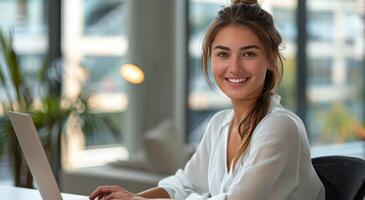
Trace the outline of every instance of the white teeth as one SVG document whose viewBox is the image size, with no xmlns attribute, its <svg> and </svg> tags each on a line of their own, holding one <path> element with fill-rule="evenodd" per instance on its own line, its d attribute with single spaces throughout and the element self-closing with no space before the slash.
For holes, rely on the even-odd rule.
<svg viewBox="0 0 365 200">
<path fill-rule="evenodd" d="M 242 78 L 238 79 L 228 79 L 228 81 L 235 83 L 239 83 L 243 82 L 247 80 L 247 78 Z"/>
</svg>

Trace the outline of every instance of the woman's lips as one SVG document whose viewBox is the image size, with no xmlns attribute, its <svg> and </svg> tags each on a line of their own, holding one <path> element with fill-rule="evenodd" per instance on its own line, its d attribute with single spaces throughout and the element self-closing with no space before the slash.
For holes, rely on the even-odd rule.
<svg viewBox="0 0 365 200">
<path fill-rule="evenodd" d="M 251 77 L 247 77 L 243 78 L 225 78 L 225 79 L 228 83 L 230 85 L 234 87 L 239 87 L 245 84 L 250 78 Z"/>
</svg>

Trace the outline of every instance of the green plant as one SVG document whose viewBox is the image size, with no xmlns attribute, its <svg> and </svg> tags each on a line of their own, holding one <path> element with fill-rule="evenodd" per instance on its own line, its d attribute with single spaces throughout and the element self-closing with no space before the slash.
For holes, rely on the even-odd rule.
<svg viewBox="0 0 365 200">
<path fill-rule="evenodd" d="M 286 107 L 292 110 L 294 110 L 296 106 L 295 101 L 296 92 L 295 87 L 296 83 L 295 82 L 296 72 L 295 59 L 294 57 L 288 57 L 288 58 L 284 60 L 284 69 L 283 78 L 281 83 L 278 89 L 278 93 L 282 96 L 282 104 Z"/>
<path fill-rule="evenodd" d="M 358 121 L 355 116 L 352 115 L 343 103 L 339 102 L 334 102 L 330 107 L 329 111 L 321 113 L 321 119 L 323 122 L 323 130 L 321 134 L 321 140 L 326 141 L 333 143 L 343 143 L 343 142 L 355 139 L 356 134 L 355 133 L 356 130 L 355 127 L 359 127 L 360 123 Z"/>
<path fill-rule="evenodd" d="M 33 187 L 33 179 L 29 169 L 23 157 L 12 127 L 6 114 L 7 111 L 30 112 L 37 128 L 43 145 L 51 164 L 54 174 L 58 174 L 60 168 L 61 152 L 61 136 L 70 117 L 78 117 L 81 121 L 80 125 L 85 133 L 95 132 L 102 124 L 110 125 L 110 122 L 104 118 L 99 119 L 92 115 L 88 101 L 88 95 L 81 92 L 77 98 L 69 99 L 61 94 L 60 89 L 62 77 L 62 72 L 61 65 L 48 64 L 52 62 L 46 60 L 36 73 L 35 77 L 23 70 L 19 62 L 19 57 L 15 52 L 12 45 L 12 38 L 6 36 L 0 29 L 0 87 L 4 93 L 5 99 L 0 99 L 0 130 L 0 137 L 2 136 L 6 136 L 8 151 L 11 159 L 14 182 L 15 186 L 26 187 Z"/>
</svg>

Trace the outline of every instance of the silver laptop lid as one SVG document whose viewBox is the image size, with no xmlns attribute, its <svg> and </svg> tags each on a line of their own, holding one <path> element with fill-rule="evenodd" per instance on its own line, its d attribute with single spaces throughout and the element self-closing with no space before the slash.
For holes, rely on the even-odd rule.
<svg viewBox="0 0 365 200">
<path fill-rule="evenodd" d="M 25 113 L 8 112 L 10 119 L 19 142 L 23 153 L 33 176 L 36 182 L 41 195 L 43 200 L 62 200 L 62 198 L 58 187 L 50 167 L 49 163 L 37 132 L 32 119 L 30 115 Z"/>
</svg>

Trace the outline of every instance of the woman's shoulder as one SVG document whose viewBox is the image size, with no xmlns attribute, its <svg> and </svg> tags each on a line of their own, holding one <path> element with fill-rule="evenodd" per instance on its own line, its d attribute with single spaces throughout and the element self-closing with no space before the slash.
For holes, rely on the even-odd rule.
<svg viewBox="0 0 365 200">
<path fill-rule="evenodd" d="M 270 106 L 268 113 L 262 120 L 262 122 L 269 123 L 273 121 L 278 121 L 297 124 L 298 125 L 303 125 L 303 123 L 299 116 L 298 116 L 294 113 L 286 108 L 281 104 L 281 96 L 277 94 L 275 94 L 271 97 Z"/>
<path fill-rule="evenodd" d="M 301 136 L 299 135 L 306 135 L 306 133 L 304 125 L 301 119 L 294 113 L 281 106 L 277 106 L 268 114 L 264 117 L 258 125 L 256 129 L 257 131 L 256 135 L 274 134 L 278 137 L 288 138 L 290 137 L 294 137 L 296 138 Z"/>
<path fill-rule="evenodd" d="M 286 124 L 294 124 L 301 127 L 302 126 L 304 127 L 303 121 L 300 118 L 300 117 L 293 112 L 280 105 L 281 106 L 277 106 L 274 108 L 272 110 L 268 115 L 264 117 L 263 121 L 267 123 L 271 123 L 280 122 Z"/>
</svg>

